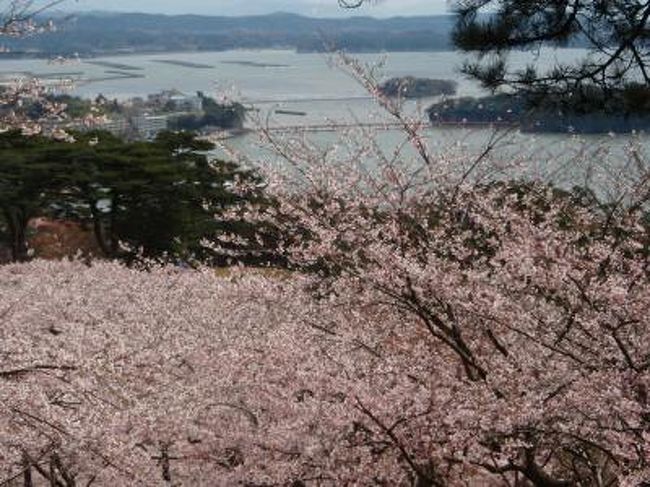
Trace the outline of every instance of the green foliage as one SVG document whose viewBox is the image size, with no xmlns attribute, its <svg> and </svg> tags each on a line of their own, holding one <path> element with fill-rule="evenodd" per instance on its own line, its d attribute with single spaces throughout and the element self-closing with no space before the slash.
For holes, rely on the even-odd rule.
<svg viewBox="0 0 650 487">
<path fill-rule="evenodd" d="M 454 44 L 462 50 L 479 54 L 477 60 L 464 65 L 463 71 L 492 89 L 505 85 L 520 91 L 538 95 L 559 94 L 576 97 L 596 86 L 604 96 L 619 95 L 629 89 L 631 83 L 642 82 L 646 87 L 650 82 L 649 48 L 650 44 L 650 3 L 640 0 L 624 0 L 613 2 L 558 2 L 553 0 L 531 1 L 509 0 L 464 0 L 456 2 L 458 17 L 452 36 Z M 571 46 L 586 47 L 593 56 L 587 56 L 575 62 L 557 63 L 546 72 L 540 72 L 532 65 L 522 69 L 511 68 L 507 62 L 507 54 L 513 50 L 537 50 L 544 46 L 562 47 Z M 590 106 L 600 109 L 600 105 L 594 103 Z"/>
<path fill-rule="evenodd" d="M 0 207 L 3 232 L 7 238 L 13 259 L 19 261 L 27 259 L 26 231 L 28 222 L 45 206 L 53 194 L 61 190 L 63 184 L 62 177 L 66 169 L 60 160 L 50 160 L 47 156 L 48 152 L 57 149 L 60 144 L 41 137 L 25 137 L 18 131 L 10 131 L 0 135 Z"/>
<path fill-rule="evenodd" d="M 243 123 L 246 117 L 246 110 L 244 106 L 238 103 L 221 104 L 199 92 L 199 95 L 202 101 L 203 115 L 189 114 L 180 116 L 170 120 L 170 125 L 173 130 L 197 131 L 209 126 L 219 127 L 226 129 L 239 129 L 243 127 Z"/>
<path fill-rule="evenodd" d="M 455 95 L 457 90 L 457 83 L 451 80 L 437 79 L 417 78 L 410 76 L 399 78 L 392 78 L 386 81 L 379 86 L 380 90 L 384 95 L 394 97 L 415 98 L 430 97 L 444 95 Z"/>
<path fill-rule="evenodd" d="M 92 113 L 93 106 L 91 101 L 89 100 L 74 96 L 65 95 L 50 96 L 50 100 L 57 103 L 65 104 L 67 116 L 74 119 L 77 118 L 81 118 Z"/>
<path fill-rule="evenodd" d="M 230 219 L 220 219 L 219 215 L 248 201 L 264 202 L 261 181 L 253 172 L 243 170 L 233 163 L 208 159 L 207 152 L 214 146 L 188 133 L 162 133 L 153 141 L 126 142 L 105 132 L 75 134 L 75 143 L 64 143 L 38 137 L 25 137 L 16 131 L 0 135 L 0 225 L 10 246 L 15 261 L 27 258 L 25 229 L 29 220 L 37 216 L 66 219 L 92 225 L 98 244 L 107 257 L 131 261 L 140 257 L 184 261 L 198 260 L 216 264 L 226 264 L 229 258 L 204 249 L 200 241 L 205 238 L 217 238 L 222 234 L 236 234 L 253 241 L 262 230 L 242 221 L 233 223 Z M 232 249 L 244 260 L 250 254 L 240 243 Z M 269 251 L 257 248 L 254 259 L 265 259 Z M 244 183 L 248 189 L 242 192 L 234 190 L 237 183 Z"/>
<path fill-rule="evenodd" d="M 503 93 L 479 98 L 466 97 L 449 100 L 432 105 L 428 110 L 432 123 L 483 123 L 490 124 L 499 123 L 516 124 L 524 131 L 530 132 L 587 133 L 626 133 L 650 129 L 650 87 L 635 84 L 631 84 L 617 93 L 607 93 L 598 86 L 586 85 L 571 95 L 529 93 L 507 94 Z"/>
</svg>

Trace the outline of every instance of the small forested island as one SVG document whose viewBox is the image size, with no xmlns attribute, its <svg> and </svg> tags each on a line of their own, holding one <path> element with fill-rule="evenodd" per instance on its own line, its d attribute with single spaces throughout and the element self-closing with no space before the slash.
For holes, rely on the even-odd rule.
<svg viewBox="0 0 650 487">
<path fill-rule="evenodd" d="M 445 95 L 452 96 L 456 94 L 457 90 L 457 84 L 455 81 L 438 79 L 418 78 L 410 76 L 404 77 L 397 77 L 389 79 L 379 85 L 379 89 L 383 95 L 391 97 L 416 98 L 421 98 Z"/>
<path fill-rule="evenodd" d="M 429 119 L 434 124 L 493 124 L 516 125 L 524 132 L 593 134 L 614 133 L 627 133 L 650 130 L 650 88 L 638 85 L 630 85 L 621 95 L 609 96 L 598 89 L 589 89 L 579 94 L 561 95 L 550 95 L 539 97 L 502 93 L 484 97 L 461 97 L 434 104 L 428 108 Z"/>
<path fill-rule="evenodd" d="M 243 124 L 246 117 L 246 109 L 242 104 L 236 103 L 222 104 L 207 96 L 200 92 L 197 95 L 201 103 L 201 111 L 194 113 L 184 113 L 174 116 L 169 117 L 168 128 L 175 130 L 179 130 L 200 131 L 213 128 L 217 128 L 231 130 L 239 130 L 243 129 Z"/>
</svg>

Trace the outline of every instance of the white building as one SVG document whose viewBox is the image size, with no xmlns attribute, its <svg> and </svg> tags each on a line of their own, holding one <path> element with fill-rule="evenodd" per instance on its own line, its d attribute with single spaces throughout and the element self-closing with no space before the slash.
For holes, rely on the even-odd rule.
<svg viewBox="0 0 650 487">
<path fill-rule="evenodd" d="M 152 116 L 143 114 L 129 117 L 125 117 L 121 116 L 112 118 L 91 128 L 95 129 L 107 131 L 117 136 L 132 138 L 152 139 L 160 132 L 168 129 L 168 121 L 167 116 Z"/>
<path fill-rule="evenodd" d="M 100 124 L 94 128 L 107 131 L 115 135 L 120 136 L 125 134 L 129 132 L 130 126 L 129 120 L 125 117 L 114 117 L 116 118 L 111 118 Z"/>
<path fill-rule="evenodd" d="M 156 94 L 148 95 L 148 103 L 153 106 L 159 109 L 166 108 L 181 112 L 200 112 L 202 109 L 202 101 L 200 97 L 196 95 L 188 95 L 181 92 L 178 90 L 175 89 L 171 90 L 166 90 Z"/>
<path fill-rule="evenodd" d="M 200 112 L 202 109 L 202 100 L 197 96 L 176 95 L 171 97 L 169 101 L 170 101 L 173 106 L 175 110 L 179 111 L 188 112 Z"/>
<path fill-rule="evenodd" d="M 147 139 L 154 138 L 158 133 L 167 129 L 168 127 L 168 116 L 157 116 L 139 115 L 131 118 L 131 122 L 134 132 L 140 137 Z"/>
</svg>

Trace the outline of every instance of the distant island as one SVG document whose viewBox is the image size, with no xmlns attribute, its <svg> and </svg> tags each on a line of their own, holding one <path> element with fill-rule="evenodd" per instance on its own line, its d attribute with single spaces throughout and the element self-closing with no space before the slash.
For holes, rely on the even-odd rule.
<svg viewBox="0 0 650 487">
<path fill-rule="evenodd" d="M 433 97 L 442 95 L 451 96 L 456 95 L 458 83 L 451 80 L 447 80 L 423 78 L 418 78 L 410 76 L 404 77 L 392 78 L 380 84 L 379 89 L 383 95 L 390 97 L 417 98 Z"/>
<path fill-rule="evenodd" d="M 427 111 L 432 124 L 516 125 L 522 132 L 537 133 L 567 133 L 586 134 L 629 133 L 650 130 L 650 110 L 645 111 L 640 108 L 626 107 L 624 103 L 613 103 L 608 107 L 598 110 L 583 111 L 578 107 L 563 106 L 556 100 L 551 99 L 540 104 L 530 100 L 522 95 L 497 94 L 480 98 L 466 97 L 447 100 L 430 106 Z"/>
<path fill-rule="evenodd" d="M 0 59 L 69 57 L 78 55 L 85 59 L 99 56 L 144 53 L 218 51 L 238 49 L 290 49 L 300 52 L 321 52 L 338 49 L 354 52 L 407 51 L 446 51 L 452 49 L 450 38 L 454 20 L 453 16 L 403 17 L 384 19 L 361 17 L 326 19 L 283 13 L 256 16 L 226 17 L 191 15 L 173 16 L 135 13 L 100 13 L 84 13 L 58 19 L 56 31 L 26 38 L 3 38 L 2 43 L 5 52 L 0 53 Z"/>
<path fill-rule="evenodd" d="M 173 130 L 180 130 L 202 132 L 211 132 L 215 130 L 220 130 L 241 131 L 246 117 L 246 109 L 242 104 L 236 103 L 222 104 L 207 96 L 203 92 L 198 92 L 197 96 L 200 108 L 198 112 L 174 115 L 175 110 L 178 108 L 174 102 L 174 96 L 166 105 L 169 114 L 167 128 Z"/>
</svg>

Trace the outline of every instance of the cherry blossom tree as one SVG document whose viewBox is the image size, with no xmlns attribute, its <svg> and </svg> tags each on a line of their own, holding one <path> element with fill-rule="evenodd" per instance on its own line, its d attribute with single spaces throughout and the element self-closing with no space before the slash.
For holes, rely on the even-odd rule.
<svg viewBox="0 0 650 487">
<path fill-rule="evenodd" d="M 5 36 L 22 37 L 45 31 L 51 30 L 54 26 L 51 20 L 42 18 L 44 13 L 58 5 L 62 4 L 66 0 L 2 0 L 0 3 L 0 35 Z"/>
<path fill-rule="evenodd" d="M 279 243 L 293 270 L 264 273 L 234 270 L 227 278 L 218 278 L 213 270 L 189 271 L 159 266 L 143 272 L 113 263 L 31 263 L 0 268 L 2 339 L 0 450 L 6 480 L 23 485 L 145 484 L 150 485 L 535 485 L 641 485 L 650 477 L 648 402 L 650 380 L 647 198 L 649 177 L 639 160 L 640 176 L 624 186 L 617 199 L 602 203 L 587 191 L 566 192 L 541 182 L 498 178 L 498 158 L 469 159 L 457 154 L 431 153 L 416 127 L 404 139 L 427 156 L 418 160 L 400 153 L 384 158 L 360 128 L 353 140 L 362 144 L 345 156 L 342 148 L 331 148 L 326 157 L 295 141 L 284 148 L 288 167 L 266 174 L 275 205 L 234 212 L 230 217 L 272 223 L 283 237 Z"/>
<path fill-rule="evenodd" d="M 0 130 L 6 131 L 15 128 L 21 128 L 25 134 L 45 133 L 59 139 L 70 139 L 63 129 L 65 121 L 69 119 L 65 112 L 67 106 L 48 97 L 52 89 L 36 78 L 17 78 L 0 90 Z M 62 4 L 66 0 L 0 0 L 0 37 L 26 37 L 56 30 L 56 25 L 51 19 L 47 18 L 47 12 L 58 5 Z M 29 105 L 39 105 L 42 115 L 36 119 L 25 114 L 24 107 Z M 94 114 L 76 122 L 92 125 L 98 118 Z M 70 85 L 65 81 L 61 81 L 60 85 Z"/>
<path fill-rule="evenodd" d="M 353 187 L 334 168 L 312 180 L 313 190 L 284 196 L 275 211 L 292 237 L 284 242 L 297 272 L 265 273 L 233 270 L 228 278 L 218 278 L 212 270 L 192 271 L 163 267 L 144 272 L 111 263 L 28 263 L 0 268 L 2 354 L 0 420 L 3 479 L 35 486 L 42 480 L 59 485 L 115 484 L 178 485 L 641 485 L 648 477 L 648 389 L 650 385 L 648 343 L 647 227 L 638 205 L 627 204 L 603 213 L 584 200 L 539 184 L 499 183 L 440 190 L 411 181 L 408 189 L 400 172 L 378 174 Z M 379 193 L 367 190 L 371 180 L 384 182 Z"/>
<path fill-rule="evenodd" d="M 298 461 L 310 439 L 307 430 L 311 406 L 295 399 L 291 386 L 299 386 L 298 361 L 305 356 L 277 353 L 294 342 L 293 351 L 298 351 L 297 337 L 288 334 L 291 322 L 281 306 L 274 310 L 268 298 L 277 299 L 282 285 L 266 282 L 260 287 L 255 277 L 233 281 L 216 279 L 212 271 L 196 273 L 163 268 L 144 273 L 108 263 L 87 267 L 80 263 L 40 263 L 2 267 L 3 358 L 0 379 L 2 383 L 0 461 L 3 484 L 13 479 L 29 486 L 48 481 L 53 485 L 132 484 L 234 485 L 237 479 L 263 479 L 279 477 L 289 479 L 300 474 L 303 462 Z M 275 455 L 278 465 L 267 462 Z"/>
<path fill-rule="evenodd" d="M 377 96 L 404 130 L 404 142 L 388 154 L 362 126 L 349 132 L 344 144 L 315 147 L 308 139 L 268 140 L 285 162 L 269 168 L 265 177 L 275 204 L 230 211 L 229 218 L 274 225 L 289 271 L 234 269 L 224 278 L 209 268 L 195 271 L 153 266 L 145 272 L 108 262 L 31 262 L 0 267 L 0 472 L 6 485 L 162 485 L 331 486 L 350 485 L 421 486 L 646 486 L 650 478 L 650 344 L 649 225 L 650 172 L 641 152 L 629 152 L 638 177 L 617 180 L 614 198 L 585 189 L 567 190 L 520 174 L 518 160 L 505 160 L 489 149 L 476 156 L 430 149 L 418 118 L 403 116 L 398 104 Z M 348 63 L 372 94 L 377 86 L 356 63 Z"/>
<path fill-rule="evenodd" d="M 535 485 L 613 485 L 633 472 L 647 479 L 648 341 L 647 225 L 636 210 L 600 216 L 567 195 L 555 195 L 551 188 L 530 184 L 506 184 L 449 192 L 408 189 L 408 180 L 400 173 L 390 175 L 398 184 L 381 188 L 385 196 L 374 201 L 343 185 L 332 174 L 307 200 L 292 200 L 284 219 L 293 214 L 305 237 L 294 244 L 295 265 L 319 273 L 319 293 L 336 296 L 350 307 L 387 305 L 401 326 L 394 331 L 405 343 L 402 374 L 427 392 L 407 394 L 403 401 L 378 401 L 370 396 L 358 403 L 373 431 L 383 433 L 423 485 L 442 485 L 456 475 L 458 481 L 467 478 L 468 470 L 452 471 L 459 466 L 478 467 L 508 482 L 522 476 Z M 368 345 L 370 353 L 396 358 L 391 345 Z M 358 339 L 366 341 L 380 332 L 369 329 Z"/>
<path fill-rule="evenodd" d="M 489 146 L 476 157 L 430 150 L 420 119 L 403 115 L 400 104 L 378 94 L 375 80 L 358 62 L 343 57 L 343 62 L 404 130 L 404 142 L 387 155 L 374 136 L 361 128 L 352 131 L 342 144 L 319 148 L 304 138 L 275 139 L 270 131 L 264 134 L 283 160 L 282 167 L 271 166 L 266 174 L 278 206 L 248 212 L 244 217 L 277 224 L 285 238 L 282 244 L 294 269 L 310 276 L 307 292 L 331 306 L 377 316 L 348 328 L 341 318 L 332 326 L 316 325 L 365 351 L 367 362 L 356 362 L 350 373 L 372 383 L 354 383 L 345 403 L 364 418 L 356 427 L 361 448 L 383 467 L 349 482 L 426 485 L 640 485 L 650 479 L 648 447 L 649 322 L 648 225 L 650 171 L 642 151 L 629 149 L 630 166 L 609 169 L 608 195 L 586 188 L 563 189 L 523 174 L 517 160 L 502 160 Z M 624 176 L 635 166 L 636 178 Z"/>
<path fill-rule="evenodd" d="M 417 390 L 410 384 L 391 383 L 401 374 L 359 345 L 354 328 L 367 329 L 381 316 L 370 308 L 362 314 L 333 307 L 329 301 L 315 299 L 301 291 L 308 283 L 298 276 L 288 279 L 235 273 L 228 279 L 217 279 L 212 271 L 190 272 L 164 267 L 141 272 L 112 263 L 31 263 L 1 267 L 3 357 L 1 370 L 0 460 L 4 484 L 107 485 L 347 485 L 377 478 L 392 485 L 403 483 L 410 477 L 398 456 L 381 453 L 391 446 L 365 426 L 357 401 L 387 393 L 386 399 L 405 397 Z"/>
</svg>

